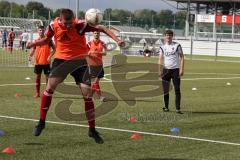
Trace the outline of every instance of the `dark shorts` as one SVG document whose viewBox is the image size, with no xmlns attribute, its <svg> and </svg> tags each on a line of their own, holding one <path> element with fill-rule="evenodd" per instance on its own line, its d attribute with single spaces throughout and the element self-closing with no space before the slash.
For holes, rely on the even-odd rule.
<svg viewBox="0 0 240 160">
<path fill-rule="evenodd" d="M 43 73 L 42 72 L 43 70 L 45 75 L 49 75 L 50 73 L 50 65 L 49 64 L 47 65 L 35 65 L 34 69 L 34 73 L 39 74 Z"/>
<path fill-rule="evenodd" d="M 2 44 L 7 44 L 7 40 L 2 40 Z"/>
<path fill-rule="evenodd" d="M 164 91 L 164 94 L 169 92 L 169 85 L 172 78 L 172 81 L 174 86 L 175 92 L 178 91 L 180 92 L 180 87 L 181 79 L 179 75 L 179 68 L 173 69 L 165 69 L 164 67 L 163 72 L 162 83 Z"/>
<path fill-rule="evenodd" d="M 91 78 L 97 78 L 95 77 L 99 78 L 103 78 L 104 76 L 104 71 L 103 66 L 90 66 L 90 72 Z"/>
<path fill-rule="evenodd" d="M 170 82 L 171 78 L 173 80 L 180 80 L 179 72 L 179 68 L 173 69 L 168 69 L 164 68 L 163 71 L 163 75 L 162 79 L 165 81 Z"/>
<path fill-rule="evenodd" d="M 21 44 L 22 48 L 25 48 L 26 46 L 27 41 L 26 43 L 26 41 L 22 41 Z"/>
<path fill-rule="evenodd" d="M 86 59 L 71 60 L 55 59 L 54 60 L 52 64 L 52 68 L 50 73 L 50 77 L 58 77 L 62 79 L 62 81 L 66 78 L 68 74 L 71 74 L 73 77 L 77 85 L 78 85 L 81 83 L 88 84 L 86 85 L 91 85 L 91 81 L 89 73 L 89 70 Z"/>
<path fill-rule="evenodd" d="M 13 48 L 13 41 L 9 41 L 8 44 L 9 47 L 12 48 Z"/>
</svg>

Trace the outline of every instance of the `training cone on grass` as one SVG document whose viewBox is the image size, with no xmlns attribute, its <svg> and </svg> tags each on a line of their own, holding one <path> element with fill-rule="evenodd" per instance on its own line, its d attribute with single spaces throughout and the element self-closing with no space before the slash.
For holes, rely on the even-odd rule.
<svg viewBox="0 0 240 160">
<path fill-rule="evenodd" d="M 175 133 L 179 133 L 180 129 L 178 128 L 173 128 L 170 130 L 171 132 L 177 134 Z"/>
<path fill-rule="evenodd" d="M 136 117 L 131 117 L 127 119 L 129 120 L 127 121 L 132 122 L 136 122 L 137 121 Z"/>
<path fill-rule="evenodd" d="M 142 137 L 138 134 L 133 134 L 131 137 L 131 139 L 140 139 Z"/>
<path fill-rule="evenodd" d="M 31 80 L 31 78 L 30 77 L 26 77 L 25 80 Z"/>
<path fill-rule="evenodd" d="M 192 88 L 193 91 L 196 91 L 198 89 L 196 88 Z"/>
<path fill-rule="evenodd" d="M 226 85 L 230 86 L 232 84 L 229 82 L 227 82 Z"/>
<path fill-rule="evenodd" d="M 4 131 L 0 130 L 0 137 L 4 136 L 5 135 Z"/>
<path fill-rule="evenodd" d="M 17 93 L 16 92 L 15 97 L 17 97 L 17 98 L 22 96 L 22 94 L 21 93 Z"/>
<path fill-rule="evenodd" d="M 9 147 L 7 148 L 5 148 L 2 152 L 2 153 L 11 154 L 15 153 L 16 152 L 13 148 Z"/>
</svg>

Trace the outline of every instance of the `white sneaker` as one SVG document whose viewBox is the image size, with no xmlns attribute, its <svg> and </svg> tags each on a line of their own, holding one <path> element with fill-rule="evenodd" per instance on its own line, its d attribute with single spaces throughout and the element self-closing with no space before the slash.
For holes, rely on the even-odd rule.
<svg viewBox="0 0 240 160">
<path fill-rule="evenodd" d="M 108 100 L 103 96 L 101 96 L 100 99 L 100 101 L 105 102 Z"/>
</svg>

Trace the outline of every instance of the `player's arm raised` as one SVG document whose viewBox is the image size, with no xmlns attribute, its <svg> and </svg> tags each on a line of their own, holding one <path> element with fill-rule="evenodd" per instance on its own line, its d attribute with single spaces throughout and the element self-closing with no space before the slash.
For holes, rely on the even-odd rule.
<svg viewBox="0 0 240 160">
<path fill-rule="evenodd" d="M 54 34 L 54 32 L 51 26 L 51 24 L 50 24 L 47 29 L 45 33 L 45 37 L 32 43 L 31 42 L 27 43 L 27 48 L 31 48 L 35 46 L 39 46 L 43 45 L 48 44 L 50 43 Z"/>
<path fill-rule="evenodd" d="M 114 33 L 104 26 L 102 25 L 98 25 L 94 27 L 96 28 L 101 32 L 105 33 L 106 34 L 110 37 L 115 41 L 117 42 L 119 46 L 124 46 L 125 45 L 124 41 L 123 41 L 117 37 Z"/>
<path fill-rule="evenodd" d="M 45 37 L 41 39 L 34 42 L 30 42 L 27 44 L 27 48 L 31 48 L 35 46 L 39 46 L 47 44 L 51 41 L 51 38 L 47 37 Z"/>
</svg>

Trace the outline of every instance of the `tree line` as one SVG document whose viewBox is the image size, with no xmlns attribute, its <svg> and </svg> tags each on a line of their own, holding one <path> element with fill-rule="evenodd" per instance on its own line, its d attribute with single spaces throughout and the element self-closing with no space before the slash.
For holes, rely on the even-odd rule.
<svg viewBox="0 0 240 160">
<path fill-rule="evenodd" d="M 110 24 L 136 26 L 142 27 L 147 29 L 154 28 L 171 28 L 180 29 L 184 28 L 185 23 L 186 11 L 179 11 L 175 13 L 170 10 L 166 10 L 156 11 L 148 9 L 144 9 L 132 11 L 121 9 L 114 9 L 108 8 L 103 11 L 104 20 L 108 21 L 110 20 L 115 22 Z M 60 9 L 55 10 L 55 11 L 49 8 L 45 7 L 42 3 L 33 1 L 29 2 L 25 5 L 21 5 L 13 2 L 1 1 L 0 4 L 0 17 L 26 18 L 35 18 L 39 19 L 46 20 L 52 19 L 60 15 Z M 85 11 L 79 11 L 78 16 L 84 18 Z"/>
</svg>

